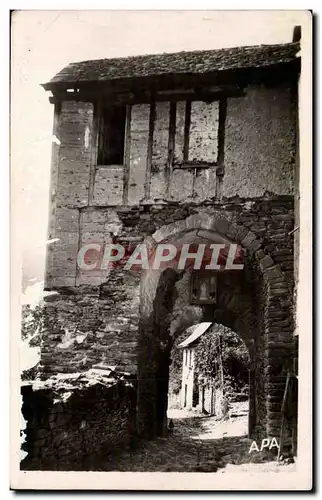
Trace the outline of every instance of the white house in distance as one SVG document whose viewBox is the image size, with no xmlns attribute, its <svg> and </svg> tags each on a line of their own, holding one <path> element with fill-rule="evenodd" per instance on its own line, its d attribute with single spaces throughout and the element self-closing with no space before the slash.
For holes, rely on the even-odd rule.
<svg viewBox="0 0 322 500">
<path fill-rule="evenodd" d="M 202 336 L 208 332 L 212 324 L 211 322 L 203 322 L 196 326 L 189 337 L 179 344 L 178 348 L 182 348 L 183 352 L 182 377 L 181 398 L 181 408 L 190 409 L 194 408 L 202 412 L 206 412 L 210 414 L 215 414 L 220 413 L 220 404 L 222 397 L 222 390 L 219 390 L 220 394 L 217 394 L 214 385 L 214 379 L 209 379 L 203 383 L 197 379 L 195 360 L 195 350 Z"/>
</svg>

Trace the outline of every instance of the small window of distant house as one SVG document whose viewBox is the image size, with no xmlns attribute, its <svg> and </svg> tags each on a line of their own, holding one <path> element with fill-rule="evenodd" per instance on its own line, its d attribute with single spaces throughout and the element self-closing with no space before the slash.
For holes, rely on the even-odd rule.
<svg viewBox="0 0 322 500">
<path fill-rule="evenodd" d="M 217 299 L 217 275 L 213 274 L 200 272 L 201 273 L 196 272 L 191 274 L 190 281 L 190 304 L 215 304 Z"/>
<path fill-rule="evenodd" d="M 120 106 L 113 106 L 103 107 L 100 112 L 99 121 L 98 151 L 97 164 L 100 165 L 122 165 L 124 160 L 125 129 L 126 115 L 126 106 L 118 105 Z"/>
</svg>

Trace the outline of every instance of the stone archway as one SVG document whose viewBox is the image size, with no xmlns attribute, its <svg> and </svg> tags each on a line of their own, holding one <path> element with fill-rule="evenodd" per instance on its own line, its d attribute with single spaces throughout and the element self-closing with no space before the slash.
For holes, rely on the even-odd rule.
<svg viewBox="0 0 322 500">
<path fill-rule="evenodd" d="M 169 268 L 157 271 L 151 270 L 144 271 L 141 281 L 139 338 L 138 343 L 138 412 L 139 434 L 150 439 L 162 434 L 165 422 L 170 351 L 173 343 L 173 336 L 181 329 L 202 321 L 213 321 L 221 323 L 233 329 L 242 336 L 251 353 L 251 396 L 253 413 L 251 417 L 250 427 L 252 434 L 264 437 L 277 437 L 280 431 L 281 417 L 280 411 L 287 370 L 292 364 L 292 337 L 293 331 L 290 295 L 292 291 L 280 267 L 269 254 L 265 253 L 262 241 L 245 226 L 231 222 L 226 217 L 201 213 L 162 227 L 146 240 L 146 244 L 152 249 L 162 242 L 220 242 L 237 243 L 246 250 L 245 268 L 237 274 L 223 273 L 219 287 L 219 302 L 216 307 L 202 306 L 191 306 L 187 300 L 184 280 L 188 279 L 187 272 L 178 272 Z"/>
</svg>

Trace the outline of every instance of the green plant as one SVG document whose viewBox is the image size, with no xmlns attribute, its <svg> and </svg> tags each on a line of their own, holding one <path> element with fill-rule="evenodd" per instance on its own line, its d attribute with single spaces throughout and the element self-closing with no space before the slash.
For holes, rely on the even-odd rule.
<svg viewBox="0 0 322 500">
<path fill-rule="evenodd" d="M 215 379 L 215 385 L 217 388 L 222 387 L 224 394 L 231 394 L 242 391 L 244 387 L 248 385 L 248 374 L 249 354 L 245 344 L 237 334 L 228 328 L 222 325 L 214 324 L 211 329 L 200 340 L 196 348 L 195 355 L 195 363 L 197 374 L 201 376 Z"/>
</svg>

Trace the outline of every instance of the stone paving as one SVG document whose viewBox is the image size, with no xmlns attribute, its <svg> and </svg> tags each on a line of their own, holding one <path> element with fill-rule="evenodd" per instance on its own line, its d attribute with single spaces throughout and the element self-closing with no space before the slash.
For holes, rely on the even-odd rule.
<svg viewBox="0 0 322 500">
<path fill-rule="evenodd" d="M 277 463 L 276 458 L 272 452 L 259 452 L 249 453 L 250 446 L 252 441 L 247 437 L 247 416 L 243 415 L 223 421 L 219 421 L 213 416 L 202 416 L 181 410 L 169 410 L 168 417 L 173 419 L 174 426 L 173 433 L 166 438 L 159 438 L 155 441 L 140 443 L 135 450 L 127 451 L 121 451 L 111 457 L 100 457 L 98 468 L 97 457 L 93 458 L 94 462 L 88 464 L 91 470 L 106 470 L 140 472 L 216 472 L 220 473 L 231 472 L 266 472 L 295 471 L 295 464 Z"/>
</svg>

